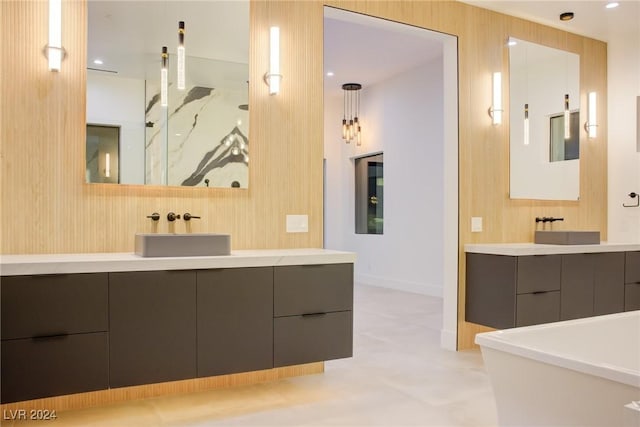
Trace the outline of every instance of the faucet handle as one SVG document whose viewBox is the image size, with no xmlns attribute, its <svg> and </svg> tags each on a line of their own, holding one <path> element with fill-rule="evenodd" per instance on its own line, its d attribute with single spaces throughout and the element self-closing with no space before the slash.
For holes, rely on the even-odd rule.
<svg viewBox="0 0 640 427">
<path fill-rule="evenodd" d="M 160 215 L 156 212 L 155 212 L 145 218 L 151 218 L 154 221 L 158 221 L 160 219 Z"/>
<path fill-rule="evenodd" d="M 183 218 L 186 221 L 190 221 L 192 219 L 198 219 L 202 218 L 200 216 L 196 216 L 192 215 L 191 214 L 187 212 L 188 213 L 184 213 Z"/>
<path fill-rule="evenodd" d="M 167 215 L 167 220 L 171 222 L 175 221 L 176 219 L 180 219 L 180 215 L 173 212 L 169 212 Z"/>
</svg>

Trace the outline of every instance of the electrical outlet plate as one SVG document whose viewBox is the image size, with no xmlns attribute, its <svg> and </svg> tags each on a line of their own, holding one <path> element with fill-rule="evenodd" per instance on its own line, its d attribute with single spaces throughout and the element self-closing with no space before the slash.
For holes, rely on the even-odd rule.
<svg viewBox="0 0 640 427">
<path fill-rule="evenodd" d="M 308 215 L 286 215 L 286 233 L 304 233 L 308 232 Z"/>
<path fill-rule="evenodd" d="M 474 232 L 482 232 L 483 228 L 483 218 L 481 217 L 472 217 L 471 220 L 471 231 Z"/>
</svg>

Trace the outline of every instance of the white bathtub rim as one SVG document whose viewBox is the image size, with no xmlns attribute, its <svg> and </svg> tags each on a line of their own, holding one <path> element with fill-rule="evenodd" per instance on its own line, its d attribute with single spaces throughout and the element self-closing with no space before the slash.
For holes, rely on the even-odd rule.
<svg viewBox="0 0 640 427">
<path fill-rule="evenodd" d="M 640 371 L 606 363 L 589 360 L 562 352 L 544 351 L 536 347 L 520 343 L 515 343 L 508 340 L 508 336 L 517 333 L 517 329 L 511 329 L 476 334 L 475 343 L 483 347 L 512 354 L 544 363 L 561 367 L 586 374 L 593 375 L 640 389 Z M 594 321 L 594 317 L 525 327 L 530 330 L 556 328 L 565 323 L 589 323 Z M 637 316 L 636 311 L 616 314 L 625 317 Z"/>
</svg>

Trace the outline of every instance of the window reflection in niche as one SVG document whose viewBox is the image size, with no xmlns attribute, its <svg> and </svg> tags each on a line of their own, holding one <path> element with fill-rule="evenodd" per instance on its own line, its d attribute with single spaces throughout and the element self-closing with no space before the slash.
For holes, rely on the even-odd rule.
<svg viewBox="0 0 640 427">
<path fill-rule="evenodd" d="M 87 124 L 86 133 L 86 182 L 91 183 L 119 183 L 119 154 L 120 126 L 99 125 L 93 124 Z"/>
<path fill-rule="evenodd" d="M 383 173 L 383 154 L 368 156 L 355 159 L 355 228 L 357 234 L 383 234 L 383 190 L 384 186 Z"/>
</svg>

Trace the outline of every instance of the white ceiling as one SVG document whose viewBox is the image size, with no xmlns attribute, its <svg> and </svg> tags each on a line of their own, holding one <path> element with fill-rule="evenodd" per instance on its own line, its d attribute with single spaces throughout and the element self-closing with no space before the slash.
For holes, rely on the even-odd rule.
<svg viewBox="0 0 640 427">
<path fill-rule="evenodd" d="M 526 0 L 504 0 L 500 1 L 486 0 L 461 0 L 465 3 L 558 28 L 574 33 L 604 41 L 609 41 L 613 38 L 619 36 L 635 37 L 640 46 L 640 0 L 618 0 L 619 7 L 611 9 L 605 9 L 606 4 L 610 2 L 605 0 L 569 1 L 564 0 L 546 1 Z M 574 19 L 566 22 L 560 21 L 559 15 L 564 12 L 574 12 Z"/>
<path fill-rule="evenodd" d="M 420 28 L 368 16 L 325 7 L 324 24 L 324 48 L 325 94 L 331 96 L 343 93 L 341 87 L 343 83 L 361 83 L 364 88 L 384 80 L 441 56 L 443 48 L 442 34 Z M 332 78 L 325 74 L 330 71 L 335 74 Z"/>
</svg>

